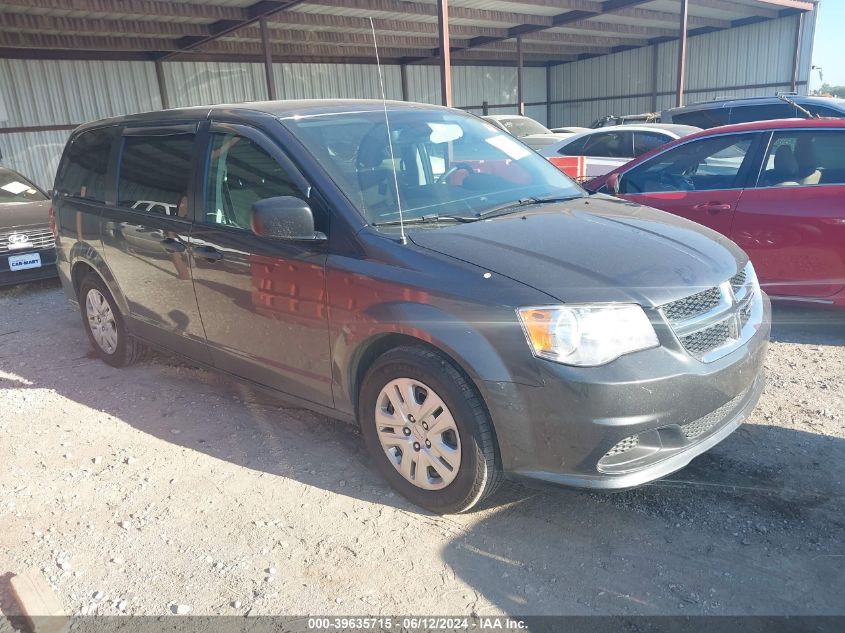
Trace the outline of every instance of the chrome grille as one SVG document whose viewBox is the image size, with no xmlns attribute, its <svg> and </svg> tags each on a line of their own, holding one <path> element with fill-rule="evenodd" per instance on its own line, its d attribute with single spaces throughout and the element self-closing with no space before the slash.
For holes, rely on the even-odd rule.
<svg viewBox="0 0 845 633">
<path fill-rule="evenodd" d="M 685 348 L 691 353 L 696 356 L 701 356 L 723 345 L 730 337 L 730 330 L 727 324 L 723 323 L 719 323 L 713 326 L 686 336 L 681 337 L 681 341 Z"/>
<path fill-rule="evenodd" d="M 680 426 L 685 437 L 689 440 L 693 440 L 703 435 L 725 420 L 726 416 L 743 400 L 748 393 L 749 388 L 711 413 L 685 425 Z"/>
<path fill-rule="evenodd" d="M 715 287 L 677 301 L 670 303 L 663 307 L 665 316 L 671 321 L 680 321 L 706 312 L 718 306 L 721 300 L 721 294 L 719 288 Z"/>
<path fill-rule="evenodd" d="M 747 277 L 745 270 L 742 270 L 733 277 L 731 278 L 730 283 L 735 293 L 738 293 L 743 287 L 746 283 Z"/>
<path fill-rule="evenodd" d="M 53 232 L 48 228 L 26 229 L 22 228 L 17 230 L 8 231 L 0 234 L 0 254 L 13 254 L 18 251 L 23 252 L 30 250 L 40 250 L 52 247 L 55 245 Z M 25 236 L 25 240 L 19 236 Z"/>
<path fill-rule="evenodd" d="M 604 458 L 610 457 L 627 452 L 631 450 L 639 445 L 639 435 L 633 435 L 622 440 L 612 447 L 604 456 Z"/>
<path fill-rule="evenodd" d="M 710 362 L 731 352 L 753 335 L 755 328 L 748 327 L 757 312 L 758 319 L 762 320 L 762 299 L 752 266 L 749 262 L 744 269 L 722 284 L 679 300 L 660 306 L 660 310 L 682 345 L 690 354 L 705 362 Z"/>
</svg>

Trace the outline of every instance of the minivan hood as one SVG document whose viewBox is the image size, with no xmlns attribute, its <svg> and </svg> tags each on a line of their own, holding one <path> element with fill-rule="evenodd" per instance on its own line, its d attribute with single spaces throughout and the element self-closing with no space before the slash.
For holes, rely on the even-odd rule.
<svg viewBox="0 0 845 633">
<path fill-rule="evenodd" d="M 657 306 L 717 285 L 729 279 L 748 261 L 746 255 L 728 239 L 700 225 L 667 213 L 607 196 L 599 195 L 567 202 L 534 206 L 510 215 L 437 229 L 414 229 L 408 234 L 414 244 L 478 266 L 528 285 L 559 301 L 570 303 L 595 302 L 634 302 L 646 306 Z"/>
<path fill-rule="evenodd" d="M 26 226 L 45 225 L 49 224 L 49 216 L 50 200 L 43 201 L 0 203 L 0 231 Z"/>
</svg>

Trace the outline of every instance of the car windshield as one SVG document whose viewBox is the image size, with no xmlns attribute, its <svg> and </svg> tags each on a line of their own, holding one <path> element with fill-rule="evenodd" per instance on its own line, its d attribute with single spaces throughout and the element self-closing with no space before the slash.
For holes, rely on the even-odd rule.
<svg viewBox="0 0 845 633">
<path fill-rule="evenodd" d="M 444 110 L 402 110 L 389 111 L 390 143 L 383 111 L 343 113 L 289 118 L 282 121 L 309 149 L 370 223 L 382 224 L 399 220 L 400 204 L 404 220 L 419 220 L 430 216 L 474 218 L 486 211 L 525 199 L 576 197 L 585 195 L 582 189 L 543 158 L 507 134 L 478 118 Z"/>
<path fill-rule="evenodd" d="M 33 184 L 18 174 L 12 171 L 0 170 L 0 204 L 7 203 L 42 201 L 47 199 L 41 191 Z"/>
<path fill-rule="evenodd" d="M 550 130 L 546 128 L 535 120 L 525 117 L 513 117 L 515 118 L 499 119 L 499 123 L 503 125 L 510 133 L 517 137 L 520 137 L 537 134 L 549 134 Z"/>
</svg>

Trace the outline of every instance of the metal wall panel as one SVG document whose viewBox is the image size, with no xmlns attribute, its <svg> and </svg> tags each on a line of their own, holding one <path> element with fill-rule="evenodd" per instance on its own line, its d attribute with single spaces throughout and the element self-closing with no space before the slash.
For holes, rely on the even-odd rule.
<svg viewBox="0 0 845 633">
<path fill-rule="evenodd" d="M 0 127 L 23 127 L 80 123 L 101 118 L 162 108 L 153 64 L 145 62 L 101 61 L 67 61 L 0 59 Z"/>
<path fill-rule="evenodd" d="M 556 104 L 552 106 L 552 125 L 588 125 L 596 119 L 609 114 L 626 115 L 674 107 L 678 42 L 669 42 L 554 67 L 551 75 L 552 101 L 578 100 L 576 103 Z M 686 103 L 703 101 L 722 96 L 764 96 L 791 89 L 796 34 L 800 17 L 796 15 L 689 38 L 686 90 Z M 805 82 L 810 68 L 815 12 L 805 15 L 799 78 Z M 657 58 L 657 98 L 655 103 L 651 95 L 653 91 L 655 54 Z M 805 93 L 808 88 L 804 84 L 798 90 Z M 768 84 L 758 88 L 741 87 Z"/>
<path fill-rule="evenodd" d="M 56 170 L 67 139 L 70 134 L 70 130 L 65 131 L 53 131 L 0 134 L 0 152 L 3 156 L 0 160 L 0 165 L 13 169 L 30 179 L 45 190 L 52 188 Z"/>
<path fill-rule="evenodd" d="M 274 71 L 277 93 L 280 99 L 325 98 L 381 99 L 381 92 L 377 66 L 366 64 L 285 64 L 275 63 Z M 399 67 L 395 65 L 384 65 L 382 71 L 385 93 L 388 99 L 401 99 L 401 79 Z"/>
<path fill-rule="evenodd" d="M 453 66 L 453 106 L 460 108 L 475 107 L 470 110 L 476 114 L 481 114 L 480 106 L 486 101 L 491 105 L 514 104 L 508 107 L 490 108 L 490 114 L 517 114 L 517 78 L 516 67 L 494 66 Z M 409 88 L 409 101 L 440 104 L 440 72 L 438 66 L 409 65 L 407 69 Z M 546 102 L 546 69 L 538 67 L 525 67 L 523 73 L 525 99 L 526 103 Z M 533 107 L 529 115 L 545 124 L 546 112 L 545 106 Z"/>
<path fill-rule="evenodd" d="M 263 100 L 267 98 L 266 85 L 263 65 L 256 63 L 208 62 L 168 62 L 163 65 L 170 107 L 179 107 Z"/>
</svg>

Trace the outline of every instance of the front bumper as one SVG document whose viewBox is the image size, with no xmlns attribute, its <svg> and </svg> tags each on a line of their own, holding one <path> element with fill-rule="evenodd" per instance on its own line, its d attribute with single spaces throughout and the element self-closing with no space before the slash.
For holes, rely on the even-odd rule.
<svg viewBox="0 0 845 633">
<path fill-rule="evenodd" d="M 57 275 L 56 262 L 56 252 L 55 248 L 40 250 L 24 250 L 0 255 L 0 287 L 55 277 Z M 40 268 L 34 268 L 21 270 L 11 271 L 8 264 L 8 257 L 11 255 L 25 255 L 38 252 L 40 256 L 41 264 Z"/>
<path fill-rule="evenodd" d="M 770 303 L 764 296 L 764 315 L 759 329 L 744 345 L 714 362 L 702 363 L 681 348 L 668 345 L 627 356 L 602 367 L 576 368 L 539 360 L 544 384 L 540 388 L 510 383 L 485 382 L 481 385 L 496 431 L 503 467 L 509 477 L 583 488 L 614 490 L 634 487 L 674 472 L 733 432 L 752 412 L 765 386 L 763 366 L 770 332 Z"/>
</svg>

